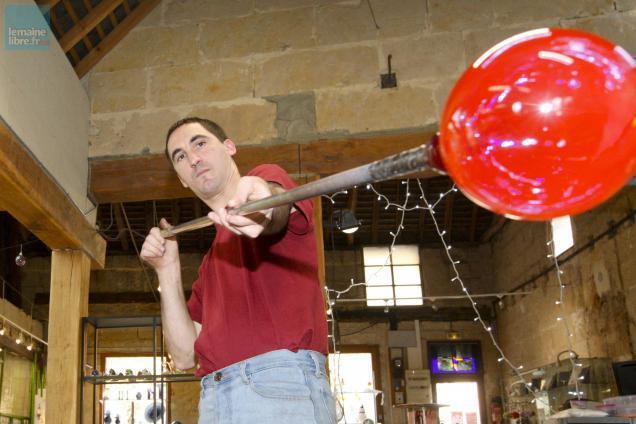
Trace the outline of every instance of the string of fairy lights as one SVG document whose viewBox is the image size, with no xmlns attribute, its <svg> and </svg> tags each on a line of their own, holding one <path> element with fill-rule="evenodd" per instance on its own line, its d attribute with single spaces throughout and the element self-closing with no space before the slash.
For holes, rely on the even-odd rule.
<svg viewBox="0 0 636 424">
<path fill-rule="evenodd" d="M 565 292 L 566 286 L 561 278 L 564 272 L 560 267 L 555 248 L 554 233 L 552 230 L 551 235 L 551 239 L 546 243 L 551 252 L 547 254 L 547 258 L 552 259 L 554 263 L 559 290 L 559 297 L 555 302 L 555 304 L 559 310 L 556 320 L 562 324 L 564 328 L 566 336 L 568 350 L 567 351 L 569 360 L 573 371 L 582 364 L 575 362 L 576 356 L 573 349 L 573 340 L 574 335 L 570 328 L 565 309 Z M 577 399 L 581 399 L 583 393 L 580 389 L 579 383 L 585 376 L 574 376 L 575 393 L 569 392 L 570 395 L 574 395 Z"/>
<path fill-rule="evenodd" d="M 417 179 L 417 186 L 419 193 L 418 201 L 409 206 L 409 201 L 413 198 L 410 189 L 410 180 L 401 181 L 406 190 L 404 202 L 402 204 L 391 201 L 388 197 L 381 193 L 370 183 L 365 187 L 377 196 L 377 200 L 384 203 L 384 209 L 394 208 L 401 213 L 396 230 L 389 233 L 391 240 L 389 251 L 383 265 L 376 273 L 389 264 L 395 243 L 400 233 L 404 228 L 404 217 L 406 212 L 414 210 L 423 209 L 429 213 L 436 232 L 440 239 L 451 269 L 450 283 L 457 287 L 462 294 L 462 297 L 469 301 L 475 315 L 473 321 L 480 326 L 487 334 L 493 346 L 499 354 L 498 362 L 507 365 L 532 396 L 534 402 L 541 402 L 551 414 L 551 407 L 538 394 L 539 390 L 523 377 L 522 371 L 524 367 L 522 364 L 517 364 L 507 357 L 497 340 L 492 325 L 485 320 L 480 311 L 476 299 L 480 295 L 473 295 L 468 288 L 459 272 L 458 267 L 461 261 L 454 258 L 452 252 L 452 246 L 445 237 L 447 233 L 445 229 L 441 229 L 435 215 L 435 209 L 442 200 L 447 196 L 458 191 L 454 184 L 448 191 L 439 193 L 439 198 L 432 202 L 427 199 L 422 183 Z M 369 285 L 366 281 L 358 282 L 351 278 L 350 283 L 344 290 L 338 290 L 325 287 L 326 298 L 329 305 L 327 311 L 329 324 L 331 328 L 330 341 L 334 353 L 338 354 L 336 336 L 336 320 L 333 310 L 339 298 L 356 287 Z M 564 284 L 561 279 L 563 272 L 559 267 L 557 257 L 553 253 L 547 257 L 554 257 L 560 293 L 559 299 L 555 302 L 558 307 L 565 308 Z M 566 331 L 572 369 L 580 364 L 575 363 L 571 340 L 573 336 L 564 313 L 557 317 L 558 321 L 563 323 Z M 334 203 L 334 197 L 341 194 L 346 194 L 348 191 L 341 191 L 330 196 L 324 196 Z M 576 395 L 580 398 L 581 393 L 576 380 Z M 385 299 L 385 312 L 387 312 L 389 300 Z M 338 367 L 336 367 L 336 382 L 339 382 Z M 551 240 L 548 245 L 553 247 L 554 243 Z M 505 295 L 500 293 L 498 297 Z M 340 391 L 342 396 L 342 387 Z"/>
</svg>

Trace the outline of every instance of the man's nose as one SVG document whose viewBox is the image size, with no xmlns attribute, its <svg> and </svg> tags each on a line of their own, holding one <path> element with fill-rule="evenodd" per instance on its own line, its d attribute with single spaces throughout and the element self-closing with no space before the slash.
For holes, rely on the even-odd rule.
<svg viewBox="0 0 636 424">
<path fill-rule="evenodd" d="M 190 163 L 192 168 L 195 168 L 201 160 L 196 154 L 191 154 L 190 157 Z"/>
</svg>

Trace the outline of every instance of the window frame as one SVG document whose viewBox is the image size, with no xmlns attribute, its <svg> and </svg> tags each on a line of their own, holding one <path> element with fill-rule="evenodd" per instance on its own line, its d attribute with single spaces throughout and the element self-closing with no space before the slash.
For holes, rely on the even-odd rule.
<svg viewBox="0 0 636 424">
<path fill-rule="evenodd" d="M 393 252 L 391 252 L 391 246 L 381 245 L 372 245 L 362 246 L 362 258 L 363 272 L 365 283 L 365 294 L 366 306 L 371 308 L 386 307 L 397 307 L 420 306 L 424 304 L 424 293 L 422 273 L 420 245 L 414 244 L 401 244 L 393 246 Z M 399 267 L 417 267 L 417 271 L 419 280 L 418 284 L 396 284 L 396 277 L 395 268 Z M 386 249 L 389 260 L 382 265 L 375 264 L 367 265 L 364 251 L 368 248 L 381 248 Z M 395 263 L 394 259 L 395 249 L 400 247 L 405 247 L 414 248 L 417 255 L 417 263 Z M 390 284 L 370 284 L 367 275 L 367 268 L 377 268 L 379 272 L 384 268 L 389 268 Z M 369 298 L 369 288 L 377 288 L 375 287 L 391 288 L 391 298 L 386 297 L 378 298 Z M 419 287 L 419 296 L 412 297 L 411 296 L 399 297 L 396 294 L 396 287 Z M 414 302 L 409 304 L 399 303 L 400 300 L 410 302 Z M 417 297 L 422 299 L 416 300 Z M 376 304 L 369 304 L 371 302 Z"/>
</svg>

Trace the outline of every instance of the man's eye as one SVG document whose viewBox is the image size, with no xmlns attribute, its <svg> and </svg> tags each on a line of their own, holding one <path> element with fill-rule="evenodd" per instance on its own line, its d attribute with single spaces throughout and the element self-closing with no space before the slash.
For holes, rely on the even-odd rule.
<svg viewBox="0 0 636 424">
<path fill-rule="evenodd" d="M 205 145 L 205 141 L 203 140 L 199 141 L 196 144 L 197 147 L 201 147 Z"/>
<path fill-rule="evenodd" d="M 184 154 L 180 154 L 176 156 L 175 161 L 176 162 L 180 162 L 183 158 L 184 160 Z"/>
</svg>

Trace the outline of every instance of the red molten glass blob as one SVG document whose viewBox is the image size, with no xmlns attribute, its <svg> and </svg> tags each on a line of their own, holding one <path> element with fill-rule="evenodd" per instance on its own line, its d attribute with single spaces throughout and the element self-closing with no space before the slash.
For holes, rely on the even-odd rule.
<svg viewBox="0 0 636 424">
<path fill-rule="evenodd" d="M 472 200 L 490 210 L 516 219 L 541 220 L 583 212 L 599 204 L 620 189 L 636 170 L 636 62 L 625 50 L 595 35 L 573 30 L 544 28 L 519 34 L 498 44 L 485 53 L 463 74 L 450 95 L 443 114 L 440 131 L 440 152 L 445 168 L 461 190 Z"/>
</svg>

